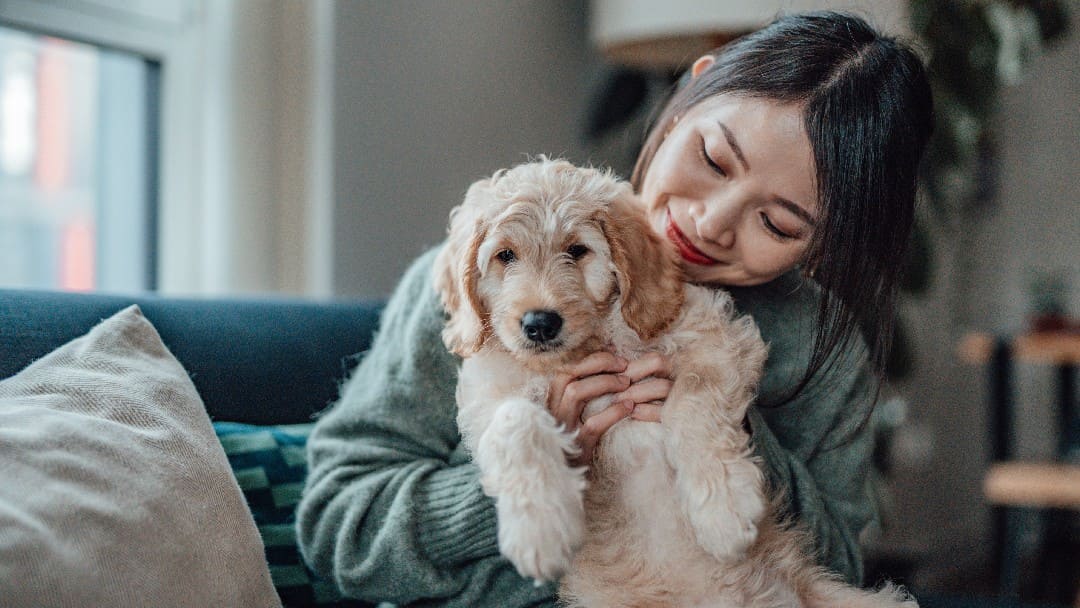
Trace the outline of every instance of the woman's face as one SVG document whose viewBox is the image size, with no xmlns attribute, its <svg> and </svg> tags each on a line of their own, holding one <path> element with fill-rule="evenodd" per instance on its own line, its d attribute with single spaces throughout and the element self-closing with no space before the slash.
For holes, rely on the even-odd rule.
<svg viewBox="0 0 1080 608">
<path fill-rule="evenodd" d="M 657 150 L 640 189 L 653 229 L 676 245 L 689 279 L 697 283 L 743 286 L 766 283 L 793 268 L 804 258 L 818 213 L 814 163 L 810 143 L 804 129 L 801 107 L 762 99 L 723 95 L 698 104 L 679 119 Z"/>
</svg>

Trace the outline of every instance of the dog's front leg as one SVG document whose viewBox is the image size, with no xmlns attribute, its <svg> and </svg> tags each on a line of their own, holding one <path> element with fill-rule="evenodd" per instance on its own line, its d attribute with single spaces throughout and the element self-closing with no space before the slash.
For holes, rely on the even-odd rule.
<svg viewBox="0 0 1080 608">
<path fill-rule="evenodd" d="M 763 473 L 750 453 L 750 437 L 741 424 L 753 392 L 733 369 L 718 373 L 717 368 L 697 368 L 692 364 L 676 367 L 673 371 L 675 382 L 663 409 L 663 423 L 668 428 L 667 453 L 675 472 L 676 491 L 700 546 L 720 560 L 741 558 L 757 537 L 757 525 L 766 511 Z M 717 361 L 709 358 L 701 359 L 700 354 L 691 358 L 701 361 Z"/>
<path fill-rule="evenodd" d="M 482 473 L 482 483 L 486 493 L 495 497 L 498 521 L 498 540 L 501 553 L 511 561 L 522 575 L 541 582 L 555 580 L 567 571 L 584 535 L 584 469 L 569 466 L 567 456 L 577 449 L 573 434 L 565 430 L 544 407 L 525 398 L 512 397 L 498 405 L 489 424 L 477 442 L 475 460 Z"/>
</svg>

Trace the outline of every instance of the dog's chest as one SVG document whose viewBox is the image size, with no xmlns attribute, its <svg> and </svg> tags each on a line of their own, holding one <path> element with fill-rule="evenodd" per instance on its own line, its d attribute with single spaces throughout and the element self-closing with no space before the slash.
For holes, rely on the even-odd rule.
<svg viewBox="0 0 1080 608">
<path fill-rule="evenodd" d="M 551 380 L 548 376 L 529 372 L 521 368 L 512 358 L 500 353 L 482 353 L 476 356 L 464 359 L 460 370 L 456 393 L 458 408 L 458 426 L 471 452 L 482 433 L 490 424 L 500 403 L 507 398 L 521 398 L 544 408 Z"/>
<path fill-rule="evenodd" d="M 670 544 L 671 539 L 686 535 L 680 518 L 670 516 L 680 510 L 676 500 L 675 471 L 667 457 L 668 429 L 661 424 L 626 419 L 614 425 L 602 438 L 594 471 L 594 480 L 589 487 L 590 501 L 595 508 L 589 513 L 590 517 L 612 518 L 626 523 L 631 530 L 625 530 L 646 546 L 656 549 Z"/>
</svg>

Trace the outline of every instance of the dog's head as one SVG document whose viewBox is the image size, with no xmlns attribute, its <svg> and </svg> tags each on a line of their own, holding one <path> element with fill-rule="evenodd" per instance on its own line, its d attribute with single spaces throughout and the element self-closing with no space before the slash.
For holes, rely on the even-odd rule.
<svg viewBox="0 0 1080 608">
<path fill-rule="evenodd" d="M 556 362 L 580 355 L 581 348 L 599 348 L 594 342 L 613 305 L 618 302 L 625 322 L 645 340 L 664 330 L 680 311 L 683 295 L 682 276 L 673 251 L 651 230 L 629 185 L 604 171 L 576 167 L 565 161 L 543 159 L 514 167 L 471 185 L 462 204 L 451 212 L 448 242 L 436 261 L 436 285 L 450 318 L 442 336 L 447 346 L 461 357 L 473 354 L 493 336 L 515 356 Z"/>
</svg>

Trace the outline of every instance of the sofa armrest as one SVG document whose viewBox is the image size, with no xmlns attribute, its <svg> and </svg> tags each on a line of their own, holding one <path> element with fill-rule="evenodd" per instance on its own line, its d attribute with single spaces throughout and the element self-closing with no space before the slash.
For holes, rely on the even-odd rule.
<svg viewBox="0 0 1080 608">
<path fill-rule="evenodd" d="M 185 299 L 149 295 L 125 296 L 45 291 L 0 290 L 0 379 L 6 378 L 130 304 L 137 304 L 157 329 L 163 340 L 191 376 L 212 419 L 257 424 L 291 424 L 309 421 L 337 398 L 339 385 L 369 346 L 383 305 L 379 301 L 320 302 L 283 298 L 255 299 Z"/>
</svg>

